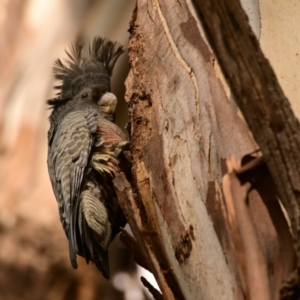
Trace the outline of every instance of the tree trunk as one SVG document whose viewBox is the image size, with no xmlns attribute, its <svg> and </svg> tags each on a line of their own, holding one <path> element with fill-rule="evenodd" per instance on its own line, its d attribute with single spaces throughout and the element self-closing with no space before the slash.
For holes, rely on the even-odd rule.
<svg viewBox="0 0 300 300">
<path fill-rule="evenodd" d="M 279 196 L 287 212 L 290 221 L 297 258 L 297 267 L 285 284 L 281 292 L 281 297 L 285 299 L 292 297 L 299 299 L 300 295 L 299 289 L 300 281 L 300 186 L 300 161 L 299 157 L 300 143 L 300 124 L 293 112 L 290 104 L 279 84 L 275 74 L 268 60 L 264 57 L 258 42 L 247 21 L 247 17 L 240 4 L 239 0 L 235 0 L 227 3 L 222 0 L 214 0 L 209 3 L 199 0 L 194 0 L 206 32 L 237 102 L 263 154 L 264 159 L 269 169 Z"/>
<path fill-rule="evenodd" d="M 281 283 L 293 268 L 295 263 L 292 243 L 286 220 L 272 190 L 274 185 L 267 169 L 259 158 L 253 161 L 253 157 L 244 155 L 258 149 L 235 104 L 227 97 L 221 81 L 214 55 L 207 45 L 196 13 L 190 1 L 139 0 L 131 23 L 129 48 L 130 72 L 126 82 L 126 99 L 130 111 L 133 165 L 137 198 L 121 175 L 118 180 L 120 199 L 136 240 L 123 234 L 123 239 L 134 252 L 137 261 L 152 271 L 158 281 L 164 299 L 278 299 Z M 264 185 L 244 185 L 243 173 L 247 175 L 246 181 L 251 181 L 248 172 L 255 170 L 258 165 L 265 175 Z M 226 200 L 222 191 L 222 177 L 227 171 L 231 174 L 223 186 Z M 273 223 L 278 216 L 280 227 Z M 232 155 L 237 158 L 237 162 L 232 159 L 225 162 Z M 249 160 L 251 165 L 242 167 Z M 257 189 L 250 193 L 249 187 Z M 255 179 L 259 176 L 256 170 Z M 244 203 L 242 208 L 238 202 Z M 248 278 L 253 278 L 253 284 Z M 253 243 L 247 242 L 251 238 Z"/>
</svg>

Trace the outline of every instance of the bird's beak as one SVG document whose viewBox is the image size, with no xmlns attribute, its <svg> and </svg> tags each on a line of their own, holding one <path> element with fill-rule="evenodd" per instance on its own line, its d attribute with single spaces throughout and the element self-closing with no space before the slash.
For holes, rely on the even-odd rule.
<svg viewBox="0 0 300 300">
<path fill-rule="evenodd" d="M 101 111 L 102 109 L 105 113 L 113 115 L 115 112 L 117 104 L 117 97 L 112 93 L 108 92 L 104 94 L 97 103 L 98 106 L 101 107 Z"/>
</svg>

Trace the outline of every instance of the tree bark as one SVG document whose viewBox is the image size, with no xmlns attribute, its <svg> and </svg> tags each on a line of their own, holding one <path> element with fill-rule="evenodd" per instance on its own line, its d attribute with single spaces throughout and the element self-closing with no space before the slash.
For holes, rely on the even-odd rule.
<svg viewBox="0 0 300 300">
<path fill-rule="evenodd" d="M 235 245 L 222 192 L 221 183 L 222 175 L 226 172 L 225 159 L 233 154 L 239 159 L 256 148 L 245 122 L 238 115 L 238 110 L 225 94 L 224 88 L 215 72 L 215 59 L 201 34 L 201 27 L 193 7 L 190 1 L 179 1 L 139 0 L 133 17 L 130 32 L 129 53 L 131 70 L 126 82 L 127 91 L 126 95 L 131 119 L 133 170 L 138 197 L 135 199 L 128 186 L 120 179 L 120 193 L 121 201 L 136 240 L 136 256 L 142 259 L 158 280 L 163 296 L 167 299 L 242 299 L 246 297 L 247 290 L 243 268 L 239 262 L 238 253 L 242 250 Z M 280 251 L 275 230 L 268 213 L 260 197 L 256 196 L 256 205 L 249 208 L 256 221 L 266 224 L 265 230 L 256 226 L 260 241 L 264 248 L 264 255 L 272 262 L 277 261 L 276 268 L 282 266 L 278 255 Z M 271 279 L 277 282 L 279 277 Z"/>
<path fill-rule="evenodd" d="M 247 20 L 247 17 L 238 0 L 231 1 L 215 0 L 210 2 L 199 0 L 194 0 L 195 4 L 201 17 L 206 34 L 213 48 L 230 87 L 250 129 L 263 154 L 264 159 L 269 169 L 276 186 L 277 191 L 290 219 L 297 256 L 297 269 L 291 277 L 295 289 L 299 290 L 300 244 L 300 159 L 299 155 L 300 145 L 300 125 L 292 110 L 289 102 L 282 91 L 272 67 L 264 56 Z"/>
</svg>

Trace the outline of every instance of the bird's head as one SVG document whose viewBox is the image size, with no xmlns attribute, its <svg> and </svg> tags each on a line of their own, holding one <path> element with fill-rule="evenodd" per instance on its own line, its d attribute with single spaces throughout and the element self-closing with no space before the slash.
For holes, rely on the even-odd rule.
<svg viewBox="0 0 300 300">
<path fill-rule="evenodd" d="M 123 46 L 118 43 L 107 40 L 100 37 L 96 37 L 91 44 L 85 46 L 80 43 L 76 43 L 72 44 L 70 50 L 66 52 L 69 59 L 64 64 L 60 59 L 56 60 L 53 68 L 55 77 L 59 82 L 55 87 L 58 91 L 57 97 L 47 101 L 51 108 L 55 110 L 60 110 L 60 114 L 65 114 L 74 106 L 88 103 L 99 109 L 107 119 L 113 121 L 117 103 L 117 99 L 115 95 L 110 92 L 110 80 L 116 61 L 123 52 Z"/>
<path fill-rule="evenodd" d="M 84 88 L 81 90 L 76 100 L 81 103 L 83 103 L 91 105 L 95 107 L 95 106 L 104 114 L 107 119 L 109 119 L 113 120 L 114 118 L 116 108 L 117 104 L 118 101 L 116 96 L 112 93 L 104 86 L 98 85 L 99 86 L 95 86 Z"/>
<path fill-rule="evenodd" d="M 55 77 L 58 81 L 60 83 L 54 87 L 58 90 L 58 95 L 63 99 L 67 98 L 72 99 L 85 88 L 90 87 L 101 92 L 103 90 L 110 91 L 110 81 L 115 64 L 119 57 L 124 51 L 123 46 L 118 43 L 107 40 L 100 37 L 96 37 L 91 44 L 85 46 L 80 43 L 76 43 L 72 44 L 70 50 L 66 52 L 69 58 L 64 64 L 60 59 L 56 60 L 53 69 Z"/>
</svg>

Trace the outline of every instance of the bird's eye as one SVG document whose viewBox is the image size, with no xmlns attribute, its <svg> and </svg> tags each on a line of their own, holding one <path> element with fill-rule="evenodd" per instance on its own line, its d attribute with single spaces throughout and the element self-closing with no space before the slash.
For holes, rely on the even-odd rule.
<svg viewBox="0 0 300 300">
<path fill-rule="evenodd" d="M 88 97 L 88 93 L 83 93 L 81 96 L 82 100 L 83 99 Z"/>
</svg>

